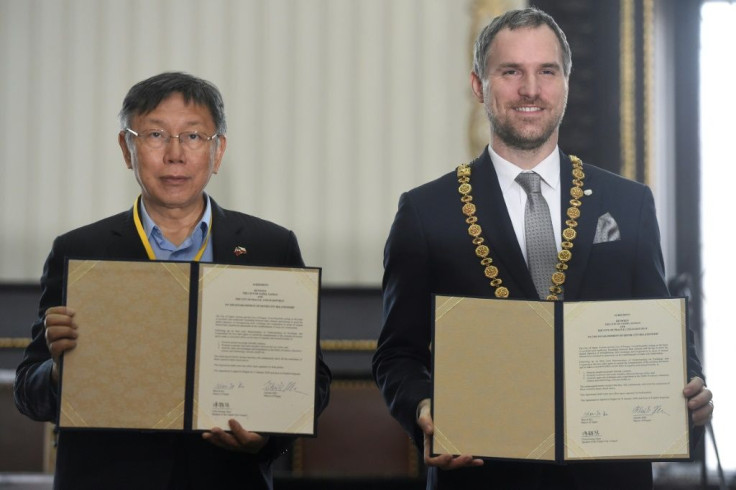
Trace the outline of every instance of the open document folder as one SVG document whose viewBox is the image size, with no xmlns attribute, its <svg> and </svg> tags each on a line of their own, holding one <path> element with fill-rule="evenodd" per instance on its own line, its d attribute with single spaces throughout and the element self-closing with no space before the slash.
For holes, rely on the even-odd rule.
<svg viewBox="0 0 736 490">
<path fill-rule="evenodd" d="M 687 312 L 685 298 L 582 302 L 527 301 L 435 296 L 433 352 L 433 454 L 470 454 L 477 457 L 558 462 L 576 460 L 680 460 L 689 458 L 689 429 L 687 405 L 682 390 L 686 383 L 686 344 Z"/>
<path fill-rule="evenodd" d="M 227 420 L 234 418 L 250 431 L 277 434 L 313 435 L 319 313 L 320 269 L 257 267 L 180 262 L 68 260 L 65 289 L 65 304 L 74 309 L 79 335 L 77 347 L 63 356 L 61 376 L 61 400 L 58 424 L 61 429 L 84 429 L 209 430 L 214 426 L 227 427 Z"/>
</svg>

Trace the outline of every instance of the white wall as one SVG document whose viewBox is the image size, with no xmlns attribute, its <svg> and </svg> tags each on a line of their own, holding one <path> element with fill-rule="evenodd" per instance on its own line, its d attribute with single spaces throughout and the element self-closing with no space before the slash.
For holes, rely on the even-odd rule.
<svg viewBox="0 0 736 490">
<path fill-rule="evenodd" d="M 207 189 L 223 206 L 270 219 L 296 231 L 307 264 L 324 267 L 324 282 L 331 285 L 379 285 L 382 269 L 382 249 L 401 192 L 448 171 L 471 157 L 468 147 L 468 120 L 472 104 L 469 83 L 472 14 L 480 3 L 506 8 L 523 2 L 482 2 L 447 0 L 0 0 L 0 281 L 37 281 L 54 236 L 130 207 L 138 191 L 132 174 L 125 169 L 117 143 L 117 113 L 127 89 L 137 81 L 166 70 L 184 70 L 215 82 L 223 93 L 229 120 L 228 148 L 221 171 Z"/>
</svg>

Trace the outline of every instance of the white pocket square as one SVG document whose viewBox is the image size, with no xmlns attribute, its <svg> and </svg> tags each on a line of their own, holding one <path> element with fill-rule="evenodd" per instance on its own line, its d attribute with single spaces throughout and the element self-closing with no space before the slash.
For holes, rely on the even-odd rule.
<svg viewBox="0 0 736 490">
<path fill-rule="evenodd" d="M 595 235 L 593 243 L 594 244 L 616 241 L 621 239 L 619 228 L 617 223 L 611 214 L 607 212 L 603 215 L 599 217 L 597 224 Z"/>
</svg>

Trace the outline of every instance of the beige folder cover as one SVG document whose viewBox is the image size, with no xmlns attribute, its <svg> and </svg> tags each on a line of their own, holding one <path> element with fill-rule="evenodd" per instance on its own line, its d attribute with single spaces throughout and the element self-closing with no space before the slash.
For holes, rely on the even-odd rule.
<svg viewBox="0 0 736 490">
<path fill-rule="evenodd" d="M 435 428 L 433 451 L 437 454 L 471 454 L 475 456 L 555 461 L 555 403 L 554 302 L 496 301 L 468 298 L 436 296 L 434 351 L 434 380 L 433 417 Z"/>
<path fill-rule="evenodd" d="M 79 327 L 78 347 L 64 354 L 61 398 L 60 427 L 91 427 L 157 429 L 183 429 L 190 270 L 187 263 L 92 261 L 68 260 L 67 305 L 77 311 L 75 320 Z"/>
</svg>

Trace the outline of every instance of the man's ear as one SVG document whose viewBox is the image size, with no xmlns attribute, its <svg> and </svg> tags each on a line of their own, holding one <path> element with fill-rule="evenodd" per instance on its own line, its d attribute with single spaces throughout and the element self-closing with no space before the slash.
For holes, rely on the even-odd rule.
<svg viewBox="0 0 736 490">
<path fill-rule="evenodd" d="M 119 140 L 119 144 L 123 154 L 124 160 L 128 169 L 132 169 L 132 160 L 130 151 L 127 144 L 124 131 L 120 131 L 118 139 Z"/>
<path fill-rule="evenodd" d="M 482 103 L 484 102 L 483 83 L 482 81 L 475 72 L 471 72 L 470 76 L 471 88 L 478 102 Z"/>
<path fill-rule="evenodd" d="M 225 135 L 218 135 L 219 141 L 214 160 L 213 173 L 216 174 L 218 173 L 225 151 L 227 144 L 227 139 Z"/>
</svg>

